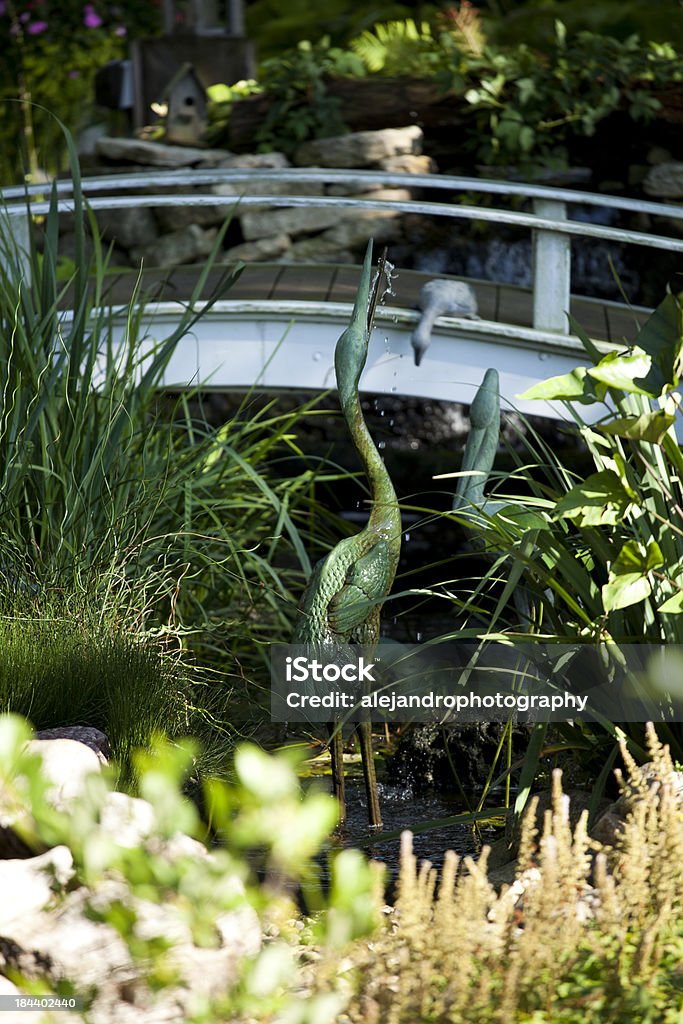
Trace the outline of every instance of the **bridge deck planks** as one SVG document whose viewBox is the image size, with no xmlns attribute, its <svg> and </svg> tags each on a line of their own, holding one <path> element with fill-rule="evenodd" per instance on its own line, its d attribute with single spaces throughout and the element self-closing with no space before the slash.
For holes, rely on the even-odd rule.
<svg viewBox="0 0 683 1024">
<path fill-rule="evenodd" d="M 357 288 L 359 267 L 346 265 L 249 264 L 221 297 L 236 300 L 292 300 L 330 302 L 352 302 Z M 595 299 L 572 296 L 571 313 L 592 338 L 616 342 L 633 339 L 638 324 L 642 324 L 647 314 L 642 308 L 630 309 L 625 305 Z M 522 326 L 532 326 L 532 296 L 529 289 L 486 281 L 472 280 L 482 319 Z M 196 268 L 179 268 L 168 271 L 150 270 L 144 272 L 142 292 L 152 295 L 155 299 L 170 301 L 190 298 L 199 276 Z M 419 292 L 424 282 L 438 275 L 398 270 L 393 285 L 395 295 L 387 297 L 388 304 L 406 308 L 416 308 Z M 135 273 L 123 272 L 112 279 L 109 295 L 112 302 L 125 304 L 132 293 Z M 226 268 L 212 270 L 201 297 L 209 298 Z"/>
</svg>

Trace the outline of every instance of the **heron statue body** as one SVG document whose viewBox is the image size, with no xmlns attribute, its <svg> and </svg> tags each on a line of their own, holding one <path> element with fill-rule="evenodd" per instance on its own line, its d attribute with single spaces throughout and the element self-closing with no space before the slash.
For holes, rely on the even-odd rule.
<svg viewBox="0 0 683 1024">
<path fill-rule="evenodd" d="M 414 349 L 415 364 L 419 366 L 422 358 L 431 341 L 431 332 L 437 318 L 444 315 L 478 319 L 478 308 L 476 296 L 472 288 L 464 282 L 440 279 L 425 282 L 420 292 L 417 304 L 422 311 L 420 320 L 412 335 L 411 342 Z"/>
<path fill-rule="evenodd" d="M 460 473 L 468 474 L 460 477 L 453 497 L 452 510 L 456 512 L 473 506 L 482 511 L 486 503 L 484 490 L 494 462 L 499 442 L 500 430 L 500 411 L 499 378 L 498 371 L 490 367 L 486 372 L 470 408 L 470 431 L 468 435 Z M 494 511 L 491 506 L 489 513 Z"/>
<path fill-rule="evenodd" d="M 379 640 L 381 604 L 391 589 L 399 560 L 401 544 L 401 516 L 394 488 L 381 456 L 371 437 L 363 415 L 358 389 L 361 374 L 366 362 L 379 282 L 371 289 L 372 241 L 368 246 L 350 325 L 339 338 L 335 351 L 335 370 L 341 409 L 354 445 L 368 479 L 371 498 L 369 518 L 364 528 L 353 536 L 343 539 L 315 566 L 301 600 L 293 643 L 332 649 L 348 644 L 375 645 Z M 370 722 L 362 722 L 358 725 L 370 824 L 380 827 L 381 819 L 374 769 Z M 333 786 L 344 819 L 345 807 L 341 727 L 331 727 L 331 747 Z"/>
</svg>

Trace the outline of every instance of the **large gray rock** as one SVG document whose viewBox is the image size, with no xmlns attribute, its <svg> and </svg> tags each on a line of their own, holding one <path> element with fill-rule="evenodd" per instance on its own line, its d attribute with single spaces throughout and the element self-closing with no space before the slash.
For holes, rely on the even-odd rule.
<svg viewBox="0 0 683 1024">
<path fill-rule="evenodd" d="M 643 183 L 643 188 L 646 194 L 658 198 L 678 199 L 683 197 L 683 162 L 666 162 L 652 167 L 648 172 Z"/>
<path fill-rule="evenodd" d="M 87 780 L 90 775 L 100 773 L 104 759 L 101 751 L 78 740 L 63 737 L 53 738 L 36 738 L 28 742 L 25 748 L 28 753 L 38 755 L 42 761 L 42 775 L 48 784 L 47 799 L 59 810 L 67 810 L 72 802 L 86 791 Z M 0 787 L 0 862 L 4 859 L 29 859 L 45 851 L 45 845 L 30 838 L 26 842 L 21 836 L 22 831 L 30 837 L 35 831 L 34 823 L 23 807 L 18 805 L 11 791 Z M 89 738 L 97 745 L 97 739 L 92 733 L 107 739 L 99 730 L 93 730 Z"/>
<path fill-rule="evenodd" d="M 435 162 L 430 156 L 419 154 L 406 153 L 399 155 L 386 157 L 378 161 L 378 167 L 390 173 L 427 174 L 437 172 L 437 167 Z"/>
<path fill-rule="evenodd" d="M 248 211 L 240 215 L 240 222 L 243 235 L 246 241 L 283 234 L 293 236 L 317 232 L 333 226 L 339 221 L 340 211 L 332 208 L 299 207 L 295 208 L 273 209 L 261 212 Z"/>
<path fill-rule="evenodd" d="M 290 163 L 284 154 L 276 151 L 265 153 L 239 154 L 228 154 L 217 166 L 226 168 L 239 169 L 283 169 L 289 167 Z"/>
<path fill-rule="evenodd" d="M 39 911 L 43 910 L 50 901 L 54 899 L 57 892 L 64 888 L 74 875 L 73 860 L 70 850 L 65 846 L 57 846 L 38 856 L 27 859 L 0 860 L 0 891 L 2 895 L 0 902 L 0 935 L 6 934 L 6 929 L 14 919 L 25 919 Z"/>
<path fill-rule="evenodd" d="M 97 212 L 97 222 L 102 235 L 109 241 L 114 241 L 125 249 L 149 244 L 158 236 L 159 232 L 154 216 L 149 208 L 141 206 L 135 209 L 102 210 Z"/>
<path fill-rule="evenodd" d="M 162 233 L 170 233 L 196 225 L 200 227 L 213 227 L 221 225 L 234 211 L 234 203 L 227 204 L 193 205 L 189 200 L 188 203 L 180 206 L 155 207 L 155 214 Z M 154 235 L 149 241 L 153 241 Z"/>
<path fill-rule="evenodd" d="M 67 894 L 60 904 L 48 913 L 43 911 L 9 921 L 2 931 L 4 941 L 0 946 L 0 970 L 12 969 L 21 971 L 28 979 L 43 978 L 54 984 L 65 978 L 73 983 L 77 992 L 98 991 L 88 1018 L 94 1024 L 159 1024 L 163 1021 L 182 1023 L 187 1019 L 191 1002 L 198 996 L 218 997 L 236 982 L 242 957 L 257 953 L 261 944 L 261 929 L 255 910 L 246 904 L 221 916 L 214 948 L 195 947 L 183 910 L 172 904 L 157 904 L 132 896 L 124 883 L 111 879 L 100 882 L 94 891 L 83 888 Z M 139 965 L 134 962 L 126 945 L 116 930 L 107 923 L 89 919 L 89 907 L 103 915 L 111 905 L 126 905 L 135 916 L 134 933 L 140 941 L 169 940 L 173 945 L 168 954 L 168 964 L 178 972 L 178 984 L 167 984 L 157 999 L 152 999 Z"/>
<path fill-rule="evenodd" d="M 35 738 L 44 740 L 64 738 L 74 740 L 84 744 L 96 752 L 102 764 L 107 764 L 112 755 L 112 749 L 108 738 L 105 733 L 95 727 L 87 726 L 61 726 L 40 730 L 35 733 Z"/>
<path fill-rule="evenodd" d="M 324 239 L 335 244 L 343 249 L 351 249 L 367 244 L 368 238 L 374 238 L 375 243 L 385 242 L 398 237 L 401 232 L 401 211 L 381 211 L 359 210 L 354 213 L 353 217 L 346 216 L 338 225 L 324 232 Z"/>
<path fill-rule="evenodd" d="M 292 246 L 279 258 L 278 262 L 285 263 L 310 262 L 326 262 L 338 264 L 352 264 L 357 262 L 353 253 L 348 250 L 343 250 L 337 241 L 319 235 L 293 242 Z"/>
<path fill-rule="evenodd" d="M 644 792 L 658 791 L 663 784 L 668 788 L 675 803 L 683 810 L 683 771 L 670 771 L 663 780 L 652 761 L 638 767 L 636 779 L 625 784 L 622 792 L 618 799 L 604 808 L 597 817 L 591 829 L 591 836 L 605 846 L 612 847 L 618 843 L 625 830 L 626 822 L 632 810 L 643 798 Z"/>
<path fill-rule="evenodd" d="M 76 740 L 65 738 L 33 739 L 26 744 L 26 752 L 39 755 L 42 760 L 42 774 L 50 784 L 48 796 L 53 805 L 61 810 L 67 809 L 70 802 L 84 794 L 86 790 L 86 781 L 89 775 L 101 773 L 102 763 L 96 751 Z"/>
<path fill-rule="evenodd" d="M 237 198 L 247 193 L 251 194 L 268 196 L 273 195 L 308 195 L 315 196 L 324 194 L 324 187 L 322 183 L 287 181 L 247 180 L 238 182 L 226 182 L 213 185 L 211 190 L 214 194 L 222 196 L 231 196 Z"/>
<path fill-rule="evenodd" d="M 137 262 L 142 261 L 146 267 L 168 268 L 197 261 L 205 257 L 211 252 L 217 233 L 216 228 L 204 229 L 193 223 L 183 230 L 175 231 L 160 237 L 150 245 L 132 250 L 131 254 Z"/>
<path fill-rule="evenodd" d="M 341 231 L 341 244 L 361 245 L 365 227 L 361 230 L 357 225 L 361 224 L 371 226 L 375 223 L 379 226 L 384 219 L 400 217 L 402 211 L 366 211 L 348 208 L 320 207 L 305 207 L 264 210 L 250 209 L 241 215 L 240 221 L 245 239 L 250 240 L 281 234 L 292 236 L 311 234 L 322 231 L 329 237 L 328 229 Z M 412 197 L 409 189 L 380 188 L 358 194 L 354 191 L 354 198 L 378 200 L 383 202 L 406 201 Z M 339 195 L 348 194 L 342 185 Z M 365 235 L 365 242 L 372 232 Z M 354 238 L 348 243 L 347 238 Z"/>
<path fill-rule="evenodd" d="M 242 260 L 246 262 L 255 261 L 264 261 L 277 259 L 287 253 L 292 244 L 289 236 L 284 233 L 270 237 L 261 238 L 251 242 L 246 242 L 226 250 L 225 258 L 229 260 Z"/>
<path fill-rule="evenodd" d="M 164 144 L 147 140 L 124 138 L 105 137 L 97 140 L 96 149 L 98 155 L 112 161 L 172 168 L 192 166 L 200 164 L 204 166 L 219 166 L 230 154 L 224 150 L 213 150 Z"/>
<path fill-rule="evenodd" d="M 353 168 L 368 167 L 388 158 L 409 154 L 420 154 L 423 135 L 422 129 L 415 125 L 402 128 L 390 128 L 377 131 L 364 131 L 325 139 L 311 140 L 301 145 L 295 152 L 293 162 L 300 166 L 310 165 L 326 167 Z"/>
</svg>

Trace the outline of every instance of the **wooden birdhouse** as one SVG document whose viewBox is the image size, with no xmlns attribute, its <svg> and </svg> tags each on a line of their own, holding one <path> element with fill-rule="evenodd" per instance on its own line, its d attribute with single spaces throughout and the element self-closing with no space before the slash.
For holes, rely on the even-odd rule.
<svg viewBox="0 0 683 1024">
<path fill-rule="evenodd" d="M 152 107 L 157 113 L 165 113 L 165 141 L 181 145 L 196 145 L 202 141 L 208 124 L 207 111 L 207 95 L 204 87 L 191 64 L 185 63 L 179 69 L 166 86 L 159 102 Z"/>
<path fill-rule="evenodd" d="M 203 87 L 251 78 L 255 76 L 255 59 L 253 47 L 244 34 L 244 0 L 159 0 L 162 16 L 163 34 L 152 39 L 133 39 L 131 45 L 134 89 L 134 126 L 139 128 L 148 124 L 150 108 L 163 117 L 168 112 L 168 140 L 176 142 L 187 141 L 196 145 L 206 113 L 206 102 Z M 193 69 L 194 83 L 188 82 L 188 72 Z M 170 102 L 171 85 L 173 93 L 173 111 Z M 171 74 L 176 71 L 174 77 L 164 86 Z M 189 91 L 182 91 L 187 84 Z M 194 112 L 192 99 L 197 108 Z"/>
</svg>

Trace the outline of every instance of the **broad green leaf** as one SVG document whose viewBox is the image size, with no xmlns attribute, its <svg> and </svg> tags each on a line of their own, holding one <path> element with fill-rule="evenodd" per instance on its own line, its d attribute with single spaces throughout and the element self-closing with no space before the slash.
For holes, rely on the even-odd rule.
<svg viewBox="0 0 683 1024">
<path fill-rule="evenodd" d="M 615 353 L 610 353 L 602 358 L 596 366 L 588 369 L 588 374 L 594 379 L 609 387 L 632 393 L 650 395 L 649 391 L 643 388 L 642 381 L 650 371 L 652 363 L 652 359 L 646 352 L 636 352 L 626 355 Z M 641 384 L 636 383 L 636 379 L 641 380 Z"/>
<path fill-rule="evenodd" d="M 611 470 L 604 470 L 590 476 L 583 482 L 572 488 L 555 506 L 554 518 L 570 518 L 580 526 L 615 525 L 623 519 L 627 509 L 632 502 L 632 498 L 615 472 Z"/>
<path fill-rule="evenodd" d="M 648 575 L 651 570 L 663 564 L 664 560 L 660 547 L 654 540 L 645 546 L 634 540 L 629 540 L 622 547 L 612 565 L 608 583 L 602 587 L 603 604 L 606 612 L 636 604 L 650 596 L 651 585 Z"/>
<path fill-rule="evenodd" d="M 588 368 L 580 366 L 566 374 L 553 377 L 534 385 L 525 392 L 517 397 L 524 400 L 570 400 L 591 403 L 601 399 L 605 395 L 600 396 L 592 380 L 587 376 Z"/>
<path fill-rule="evenodd" d="M 637 571 L 645 573 L 664 564 L 664 559 L 660 548 L 656 541 L 649 542 L 646 547 L 634 540 L 628 540 L 622 547 L 612 565 L 611 573 L 615 575 Z"/>
<path fill-rule="evenodd" d="M 501 509 L 496 512 L 496 519 L 503 522 L 507 526 L 512 526 L 523 531 L 534 529 L 549 529 L 551 524 L 549 520 L 539 511 L 529 508 L 524 508 L 520 506 L 511 504 Z"/>
<path fill-rule="evenodd" d="M 645 600 L 651 594 L 651 585 L 646 575 L 636 572 L 618 574 L 602 587 L 602 595 L 605 611 L 610 611 L 627 607 Z"/>
<path fill-rule="evenodd" d="M 644 441 L 656 444 L 660 444 L 675 420 L 675 416 L 664 412 L 643 413 L 641 416 L 632 415 L 614 420 L 599 427 L 604 433 L 632 440 Z"/>
<path fill-rule="evenodd" d="M 611 458 L 603 458 L 603 465 L 605 469 L 613 471 L 617 476 L 624 490 L 635 503 L 638 499 L 638 493 L 630 486 L 626 464 L 623 457 L 620 452 L 613 450 Z"/>
<path fill-rule="evenodd" d="M 665 601 L 658 609 L 659 612 L 663 614 L 679 614 L 683 613 L 683 590 L 680 590 Z"/>
<path fill-rule="evenodd" d="M 235 756 L 235 768 L 241 784 L 256 796 L 268 803 L 295 796 L 299 790 L 298 780 L 292 767 L 282 758 L 266 754 L 253 744 L 242 744 L 237 749 Z"/>
<path fill-rule="evenodd" d="M 677 385 L 681 373 L 683 340 L 683 310 L 678 296 L 669 293 L 648 319 L 636 337 L 635 344 L 652 358 L 652 367 L 641 384 L 653 398 Z"/>
<path fill-rule="evenodd" d="M 233 93 L 229 86 L 223 83 L 218 83 L 210 86 L 207 89 L 207 94 L 210 101 L 214 103 L 221 103 L 230 102 L 233 98 Z"/>
</svg>

